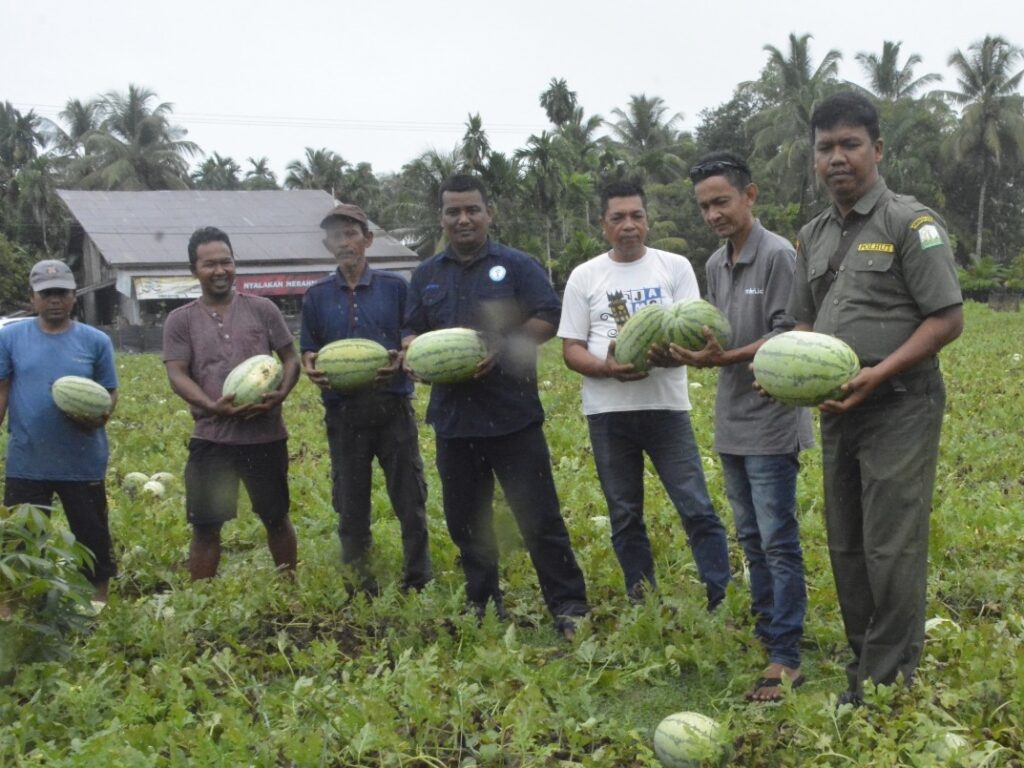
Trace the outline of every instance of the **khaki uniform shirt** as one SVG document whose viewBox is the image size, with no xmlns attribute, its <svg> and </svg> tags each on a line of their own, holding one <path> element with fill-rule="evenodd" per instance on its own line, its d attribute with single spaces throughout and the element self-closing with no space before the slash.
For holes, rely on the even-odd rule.
<svg viewBox="0 0 1024 768">
<path fill-rule="evenodd" d="M 881 178 L 857 203 L 844 220 L 833 205 L 802 228 L 798 236 L 795 280 L 788 310 L 797 322 L 811 324 L 814 330 L 840 338 L 852 347 L 865 367 L 877 364 L 903 344 L 914 332 L 926 316 L 963 302 L 946 228 L 937 214 L 912 197 L 892 193 Z M 847 246 L 846 255 L 833 280 L 829 270 L 829 260 L 851 228 L 861 218 L 866 221 Z M 933 359 L 922 364 L 922 368 L 936 365 Z"/>
</svg>

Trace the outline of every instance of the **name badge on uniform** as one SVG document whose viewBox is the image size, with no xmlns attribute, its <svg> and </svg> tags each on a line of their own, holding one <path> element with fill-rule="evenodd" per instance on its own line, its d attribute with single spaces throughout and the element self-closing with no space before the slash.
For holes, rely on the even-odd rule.
<svg viewBox="0 0 1024 768">
<path fill-rule="evenodd" d="M 493 282 L 501 282 L 506 277 L 507 271 L 505 267 L 499 265 L 491 268 L 488 273 L 490 278 Z"/>
</svg>

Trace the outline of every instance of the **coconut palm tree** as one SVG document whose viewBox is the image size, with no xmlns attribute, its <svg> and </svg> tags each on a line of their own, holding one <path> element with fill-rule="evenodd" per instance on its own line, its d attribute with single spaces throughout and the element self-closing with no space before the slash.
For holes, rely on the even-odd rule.
<svg viewBox="0 0 1024 768">
<path fill-rule="evenodd" d="M 245 160 L 251 167 L 245 172 L 243 187 L 248 190 L 275 190 L 279 189 L 276 176 L 270 168 L 270 160 L 264 156 L 257 159 L 250 157 Z"/>
<path fill-rule="evenodd" d="M 864 52 L 858 53 L 855 58 L 860 64 L 868 80 L 872 93 L 880 99 L 895 101 L 902 98 L 913 98 L 919 90 L 926 86 L 942 80 L 942 75 L 935 73 L 930 73 L 914 78 L 914 68 L 922 62 L 921 56 L 915 53 L 908 56 L 903 64 L 898 63 L 902 42 L 884 41 L 881 55 Z"/>
<path fill-rule="evenodd" d="M 837 86 L 838 63 L 843 55 L 836 49 L 829 50 L 816 66 L 812 59 L 809 42 L 812 36 L 808 33 L 801 36 L 790 33 L 788 54 L 769 44 L 763 48 L 769 53 L 769 60 L 756 87 L 770 105 L 751 120 L 755 152 L 769 158 L 765 169 L 778 179 L 784 191 L 788 186 L 789 194 L 799 202 L 800 219 L 808 196 L 813 191 L 814 177 L 810 121 L 813 111 Z"/>
<path fill-rule="evenodd" d="M 481 116 L 477 113 L 467 115 L 466 130 L 462 140 L 461 153 L 464 159 L 465 170 L 478 174 L 482 172 L 485 167 L 490 148 L 489 140 L 483 127 Z"/>
<path fill-rule="evenodd" d="M 101 118 L 99 104 L 94 100 L 82 101 L 78 99 L 69 99 L 59 114 L 60 125 L 56 126 L 55 133 L 55 145 L 59 152 L 65 156 L 71 158 L 81 157 L 84 153 L 85 149 L 84 143 L 87 136 L 100 128 Z"/>
<path fill-rule="evenodd" d="M 46 147 L 45 123 L 32 109 L 23 114 L 9 102 L 4 102 L 0 107 L 0 162 L 9 172 L 13 173 L 37 156 L 39 149 Z"/>
<path fill-rule="evenodd" d="M 404 223 L 404 228 L 411 230 L 413 241 L 411 247 L 422 256 L 430 255 L 444 247 L 444 240 L 441 232 L 439 210 L 440 187 L 447 178 L 461 170 L 465 163 L 460 146 L 447 153 L 432 148 L 403 166 L 399 177 L 398 192 L 387 214 L 388 219 Z"/>
<path fill-rule="evenodd" d="M 960 125 L 953 137 L 953 146 L 957 159 L 968 160 L 980 169 L 981 184 L 978 197 L 975 248 L 971 258 L 976 262 L 981 258 L 986 200 L 990 183 L 996 171 L 1006 162 L 1024 157 L 1024 99 L 1018 90 L 1024 77 L 1024 69 L 1019 68 L 1024 58 L 1024 50 L 1009 43 L 1002 37 L 989 35 L 969 47 L 966 54 L 959 49 L 949 57 L 948 64 L 956 71 L 959 90 L 942 91 L 943 95 L 962 110 Z"/>
<path fill-rule="evenodd" d="M 109 190 L 151 190 L 187 188 L 188 158 L 201 153 L 198 145 L 183 138 L 187 135 L 186 129 L 170 124 L 174 106 L 167 102 L 151 105 L 157 97 L 153 91 L 130 83 L 127 92 L 109 91 L 97 101 L 97 110 L 100 116 L 100 126 L 83 137 L 84 151 L 80 159 L 73 163 L 73 172 L 77 171 L 82 187 Z"/>
<path fill-rule="evenodd" d="M 629 159 L 634 173 L 650 180 L 667 183 L 683 175 L 685 168 L 679 156 L 682 150 L 681 141 L 686 137 L 677 126 L 683 119 L 683 115 L 677 112 L 668 117 L 669 108 L 660 97 L 648 97 L 644 94 L 632 95 L 626 110 L 616 108 L 611 111 L 617 119 L 613 122 L 607 123 L 615 139 Z"/>
<path fill-rule="evenodd" d="M 562 127 L 571 120 L 577 107 L 577 93 L 569 89 L 565 79 L 557 78 L 552 78 L 547 89 L 540 96 L 540 105 L 545 111 L 552 124 L 558 128 Z"/>
<path fill-rule="evenodd" d="M 195 188 L 205 190 L 236 190 L 242 187 L 240 178 L 241 168 L 233 158 L 221 156 L 215 152 L 208 158 L 191 174 L 191 179 Z"/>
<path fill-rule="evenodd" d="M 284 181 L 285 189 L 320 189 L 328 192 L 333 196 L 343 186 L 345 170 L 349 164 L 339 154 L 325 148 L 317 149 L 306 147 L 305 152 L 305 160 L 294 160 L 286 166 L 287 174 Z"/>
<path fill-rule="evenodd" d="M 545 131 L 538 135 L 530 135 L 526 147 L 516 151 L 515 155 L 526 167 L 525 184 L 541 214 L 544 224 L 545 248 L 545 262 L 550 279 L 552 275 L 551 244 L 551 234 L 552 222 L 556 220 L 561 212 L 561 200 L 564 189 L 564 174 L 566 170 L 561 143 L 552 135 Z"/>
</svg>

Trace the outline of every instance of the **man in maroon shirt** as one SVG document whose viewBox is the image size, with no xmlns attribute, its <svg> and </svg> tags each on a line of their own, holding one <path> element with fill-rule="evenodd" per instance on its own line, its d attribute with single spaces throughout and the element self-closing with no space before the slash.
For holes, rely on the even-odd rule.
<svg viewBox="0 0 1024 768">
<path fill-rule="evenodd" d="M 211 226 L 194 231 L 188 246 L 190 268 L 199 281 L 202 297 L 169 313 L 164 326 L 163 358 L 173 392 L 190 404 L 195 423 L 185 473 L 187 517 L 193 529 L 189 563 L 192 580 L 215 577 L 221 552 L 221 526 L 237 514 L 238 480 L 243 481 L 255 512 L 266 527 L 268 545 L 277 568 L 293 572 L 297 558 L 296 536 L 289 517 L 287 434 L 280 405 L 297 382 L 300 368 L 290 332 L 278 308 L 267 298 L 236 293 L 234 255 L 227 234 Z M 285 371 L 279 390 L 266 394 L 261 402 L 245 406 L 233 405 L 233 395 L 221 396 L 224 379 L 235 366 L 254 355 L 277 353 Z"/>
</svg>

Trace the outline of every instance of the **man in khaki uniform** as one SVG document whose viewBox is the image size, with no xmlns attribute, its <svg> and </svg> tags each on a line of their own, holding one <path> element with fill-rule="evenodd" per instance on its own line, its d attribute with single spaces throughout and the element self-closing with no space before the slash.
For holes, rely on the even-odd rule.
<svg viewBox="0 0 1024 768">
<path fill-rule="evenodd" d="M 812 116 L 815 167 L 834 204 L 800 230 L 794 287 L 789 309 L 800 329 L 832 334 L 851 345 L 863 368 L 846 386 L 844 399 L 827 401 L 820 407 L 828 545 L 847 637 L 855 658 L 847 667 L 848 687 L 838 702 L 859 706 L 864 683 L 909 682 L 921 656 L 924 635 L 929 521 L 945 395 L 936 354 L 963 331 L 962 300 L 947 232 L 938 215 L 911 197 L 893 194 L 877 172 L 882 153 L 877 111 L 866 97 L 845 91 L 821 103 Z"/>
</svg>

